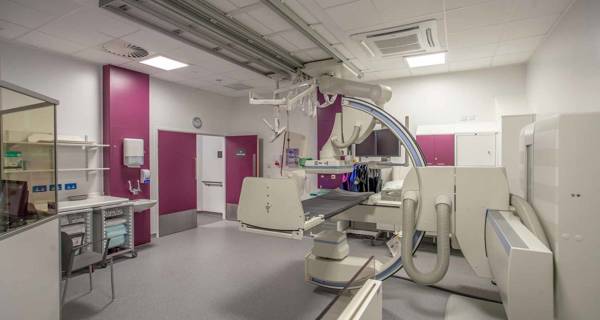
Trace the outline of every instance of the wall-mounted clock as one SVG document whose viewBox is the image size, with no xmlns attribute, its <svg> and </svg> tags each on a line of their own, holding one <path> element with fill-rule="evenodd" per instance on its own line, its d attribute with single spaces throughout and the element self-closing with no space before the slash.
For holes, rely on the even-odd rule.
<svg viewBox="0 0 600 320">
<path fill-rule="evenodd" d="M 202 127 L 203 123 L 200 117 L 194 117 L 192 121 L 192 123 L 194 127 L 194 128 L 199 129 Z"/>
</svg>

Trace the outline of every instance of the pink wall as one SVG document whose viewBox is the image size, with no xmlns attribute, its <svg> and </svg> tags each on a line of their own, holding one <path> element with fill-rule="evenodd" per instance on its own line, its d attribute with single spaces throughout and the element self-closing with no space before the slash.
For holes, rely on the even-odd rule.
<svg viewBox="0 0 600 320">
<path fill-rule="evenodd" d="M 336 113 L 342 112 L 342 107 L 341 103 L 342 97 L 338 96 L 334 103 L 329 107 L 317 110 L 317 134 L 318 148 L 317 152 L 319 152 L 331 135 L 335 120 Z M 341 183 L 341 175 L 318 175 L 318 188 L 330 189 L 334 189 L 339 187 Z M 324 102 L 323 96 L 319 91 L 318 98 L 320 103 Z"/>
<path fill-rule="evenodd" d="M 248 135 L 246 136 L 226 136 L 226 148 L 225 152 L 226 162 L 226 203 L 231 204 L 238 204 L 244 177 L 259 175 L 258 163 L 259 165 L 258 152 L 258 135 Z"/>
<path fill-rule="evenodd" d="M 196 174 L 196 134 L 179 132 L 164 131 L 159 130 L 158 138 L 159 211 L 160 215 L 197 209 Z"/>
<path fill-rule="evenodd" d="M 143 168 L 149 169 L 149 75 L 106 64 L 103 68 L 103 133 L 104 143 L 110 145 L 104 152 L 104 165 L 111 168 L 104 175 L 104 193 L 108 195 L 124 197 L 131 199 L 140 198 L 150 199 L 150 185 L 142 185 L 142 192 L 136 196 L 130 193 L 128 187 L 128 180 L 135 184 L 140 175 L 140 168 L 128 168 L 123 165 L 123 138 L 135 138 L 144 139 L 144 149 L 145 153 Z M 136 245 L 150 241 L 150 210 L 135 214 L 135 239 Z"/>
</svg>

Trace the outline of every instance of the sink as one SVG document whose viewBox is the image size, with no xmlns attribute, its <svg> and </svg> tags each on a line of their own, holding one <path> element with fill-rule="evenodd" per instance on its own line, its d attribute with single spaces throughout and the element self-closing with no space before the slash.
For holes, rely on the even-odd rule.
<svg viewBox="0 0 600 320">
<path fill-rule="evenodd" d="M 149 209 L 156 205 L 157 201 L 158 200 L 144 199 L 138 199 L 134 200 L 130 200 L 133 205 L 134 212 L 141 212 Z"/>
</svg>

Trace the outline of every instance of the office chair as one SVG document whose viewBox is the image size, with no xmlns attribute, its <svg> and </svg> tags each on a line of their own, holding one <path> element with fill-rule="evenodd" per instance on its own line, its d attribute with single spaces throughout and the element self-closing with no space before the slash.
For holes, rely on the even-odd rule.
<svg viewBox="0 0 600 320">
<path fill-rule="evenodd" d="M 61 308 L 64 304 L 68 287 L 68 283 L 73 271 L 82 270 L 80 269 L 88 268 L 89 278 L 90 293 L 93 289 L 93 280 L 92 278 L 93 266 L 97 264 L 106 264 L 110 265 L 111 295 L 111 303 L 115 297 L 113 267 L 113 258 L 107 258 L 108 249 L 110 242 L 110 238 L 107 238 L 93 242 L 86 243 L 82 240 L 80 245 L 74 246 L 71 236 L 64 232 L 61 232 L 61 261 L 63 276 L 65 282 L 61 298 Z M 90 250 L 81 250 L 96 242 L 104 241 L 106 239 L 106 244 L 102 253 L 98 253 Z"/>
</svg>

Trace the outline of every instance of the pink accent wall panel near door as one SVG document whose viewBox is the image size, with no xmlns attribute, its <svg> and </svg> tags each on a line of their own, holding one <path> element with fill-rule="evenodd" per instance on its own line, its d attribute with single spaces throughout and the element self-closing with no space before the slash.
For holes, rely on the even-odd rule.
<svg viewBox="0 0 600 320">
<path fill-rule="evenodd" d="M 336 113 L 342 112 L 341 96 L 338 96 L 332 105 L 326 108 L 320 109 L 317 110 L 317 131 L 318 149 L 318 153 L 327 142 L 331 135 L 335 121 Z M 342 175 L 318 175 L 318 188 L 329 189 L 334 189 L 340 187 L 342 180 Z M 325 101 L 323 96 L 319 91 L 318 96 L 319 103 L 323 103 Z"/>
<path fill-rule="evenodd" d="M 438 135 L 435 135 L 420 135 L 416 137 L 417 142 L 424 154 L 428 165 L 433 166 L 453 166 L 455 162 L 454 134 L 442 134 Z"/>
<path fill-rule="evenodd" d="M 243 180 L 246 177 L 258 175 L 258 135 L 248 135 L 246 136 L 229 136 L 225 138 L 226 144 L 226 203 L 231 204 L 238 204 L 242 186 Z"/>
<path fill-rule="evenodd" d="M 128 168 L 123 165 L 123 138 L 133 138 L 144 139 L 144 165 L 141 167 L 149 170 L 149 76 L 145 74 L 106 64 L 103 68 L 103 142 L 110 146 L 104 150 L 103 156 L 104 166 L 111 168 L 104 173 L 104 194 L 132 199 L 143 198 L 150 199 L 150 185 L 141 185 L 142 190 L 138 195 L 134 195 L 129 192 L 128 181 L 136 183 L 140 176 L 140 168 Z M 150 242 L 151 237 L 150 230 L 150 210 L 135 214 L 135 245 Z"/>
<path fill-rule="evenodd" d="M 197 206 L 196 181 L 196 134 L 188 133 L 166 131 L 160 130 L 158 133 L 158 155 L 159 177 L 159 215 L 168 214 L 190 210 L 195 210 Z"/>
</svg>

